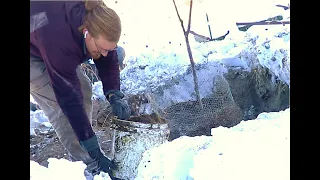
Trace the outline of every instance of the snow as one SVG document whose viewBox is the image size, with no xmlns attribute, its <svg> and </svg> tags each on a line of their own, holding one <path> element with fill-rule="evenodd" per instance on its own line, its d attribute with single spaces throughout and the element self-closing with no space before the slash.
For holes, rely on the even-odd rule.
<svg viewBox="0 0 320 180">
<path fill-rule="evenodd" d="M 30 161 L 30 180 L 42 180 L 44 179 L 53 180 L 57 179 L 62 180 L 73 179 L 86 180 L 84 173 L 86 166 L 83 162 L 71 162 L 65 159 L 60 159 L 50 158 L 49 160 L 48 158 L 49 165 L 48 163 L 48 168 L 41 166 L 36 162 L 32 161 Z"/>
<path fill-rule="evenodd" d="M 236 39 L 228 38 L 222 41 L 216 41 L 204 43 L 199 43 L 190 38 L 192 52 L 195 63 L 206 66 L 209 62 L 219 62 L 226 66 L 239 67 L 250 70 L 254 65 L 259 64 L 270 69 L 274 76 L 274 79 L 279 79 L 290 86 L 290 26 L 267 26 L 251 27 L 247 32 L 243 32 L 241 39 L 239 35 Z M 161 85 L 161 83 L 174 77 L 186 73 L 190 63 L 189 57 L 185 45 L 174 46 L 172 44 L 167 47 L 156 49 L 144 49 L 139 56 L 129 55 L 126 59 L 127 67 L 121 73 L 121 88 L 125 93 L 134 94 L 142 92 L 148 88 Z M 247 58 L 242 54 L 251 54 L 255 58 Z M 253 63 L 251 61 L 258 61 Z"/>
<path fill-rule="evenodd" d="M 92 179 L 92 176 L 89 175 L 85 176 L 85 171 L 86 165 L 82 162 L 80 161 L 72 162 L 68 160 L 64 159 L 49 158 L 48 161 L 48 168 L 47 168 L 43 166 L 39 165 L 39 163 L 32 161 L 30 161 L 30 180 L 45 180 L 43 179 L 50 180 L 85 180 L 89 179 L 87 177 L 94 180 L 111 180 L 108 174 L 103 172 L 102 171 L 99 175 L 95 175 Z"/>
<path fill-rule="evenodd" d="M 47 116 L 46 116 L 42 110 L 37 110 L 35 111 L 30 111 L 30 135 L 36 135 L 35 129 L 39 129 L 40 131 L 40 132 L 44 133 L 51 129 L 51 125 L 49 121 Z"/>
<path fill-rule="evenodd" d="M 37 103 L 33 98 L 31 94 L 30 95 L 30 102 L 34 104 L 38 104 Z"/>
<path fill-rule="evenodd" d="M 140 180 L 151 179 L 158 180 L 162 179 L 169 180 L 175 180 L 179 179 L 183 180 L 224 179 L 246 179 L 250 180 L 259 179 L 273 179 L 290 180 L 290 108 L 279 112 L 261 113 L 255 120 L 243 121 L 236 126 L 229 128 L 221 127 L 213 128 L 211 132 L 212 136 L 201 136 L 191 137 L 183 136 L 174 140 L 148 150 L 144 153 L 138 168 L 138 175 L 134 180 Z M 41 166 L 37 162 L 30 161 L 31 166 L 30 175 L 32 180 L 36 180 L 45 177 L 45 179 L 83 179 L 85 165 L 81 162 L 70 162 L 69 160 L 50 158 L 48 168 Z M 94 176 L 94 179 L 105 180 L 109 180 L 109 177 L 104 173 Z"/>
<path fill-rule="evenodd" d="M 137 179 L 181 179 L 185 180 L 222 179 L 279 179 L 283 180 L 289 179 L 290 115 L 290 107 L 284 111 L 267 113 L 261 113 L 255 120 L 243 121 L 235 127 L 229 128 L 220 127 L 212 129 L 212 136 L 188 137 L 184 136 L 146 151 L 139 165 Z M 226 72 L 225 67 L 239 67 L 249 71 L 258 64 L 268 68 L 272 73 L 274 79 L 278 79 L 290 86 L 290 25 L 251 26 L 247 32 L 239 32 L 234 22 L 247 22 L 263 20 L 278 15 L 283 15 L 284 20 L 290 20 L 290 10 L 273 6 L 277 4 L 289 5 L 289 0 L 267 0 L 263 1 L 245 0 L 241 1 L 231 0 L 220 1 L 214 0 L 195 0 L 192 21 L 192 30 L 209 38 L 208 27 L 204 13 L 208 13 L 213 37 L 218 37 L 225 34 L 229 29 L 230 33 L 224 40 L 204 43 L 199 43 L 194 40 L 193 35 L 189 35 L 190 43 L 194 61 L 199 65 L 206 65 L 214 63 L 221 64 L 221 72 Z M 145 91 L 149 87 L 157 86 L 173 77 L 185 74 L 190 63 L 181 27 L 171 1 L 144 0 L 134 1 L 122 0 L 116 4 L 112 1 L 106 0 L 107 4 L 119 13 L 123 26 L 123 33 L 119 43 L 126 51 L 126 57 L 124 61 L 127 65 L 121 73 L 121 89 L 126 93 L 134 94 Z M 37 163 L 30 160 L 30 179 L 55 179 L 85 179 L 84 172 L 85 165 L 81 162 L 71 162 L 67 160 L 50 158 L 48 168 L 41 166 Z M 51 130 L 51 126 L 43 111 L 39 110 L 34 112 L 30 111 L 30 135 L 36 135 L 34 128 L 43 131 Z M 93 86 L 93 99 L 104 99 L 101 82 L 96 82 Z M 186 25 L 189 7 L 180 2 L 179 9 Z M 95 180 L 110 180 L 106 173 L 94 176 Z M 150 7 L 140 11 L 136 11 L 137 6 Z M 30 102 L 36 103 L 30 95 Z M 165 8 L 167 13 L 162 13 Z"/>
<path fill-rule="evenodd" d="M 260 114 L 255 120 L 247 121 L 243 121 L 239 124 L 231 128 L 220 127 L 212 129 L 212 136 L 206 136 L 190 137 L 184 136 L 162 145 L 146 151 L 138 168 L 139 175 L 135 180 L 150 179 L 167 179 L 165 180 L 188 179 L 200 180 L 209 179 L 246 179 L 250 180 L 259 179 L 289 179 L 290 151 L 290 108 L 284 111 L 267 113 Z"/>
<path fill-rule="evenodd" d="M 94 82 L 92 86 L 92 93 L 93 91 L 92 99 L 97 100 L 101 100 L 105 101 L 106 99 L 105 95 L 104 95 L 102 83 L 101 81 L 97 81 L 99 82 Z"/>
</svg>

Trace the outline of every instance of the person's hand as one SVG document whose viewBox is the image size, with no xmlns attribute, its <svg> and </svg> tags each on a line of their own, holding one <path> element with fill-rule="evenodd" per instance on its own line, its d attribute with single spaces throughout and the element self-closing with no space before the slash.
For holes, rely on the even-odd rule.
<svg viewBox="0 0 320 180">
<path fill-rule="evenodd" d="M 124 97 L 124 94 L 121 92 L 117 90 L 113 90 L 115 91 L 108 91 L 110 92 L 106 94 L 106 96 L 112 108 L 113 114 L 119 118 L 120 119 L 125 120 L 129 119 L 129 118 L 131 114 L 131 110 L 128 104 L 125 100 L 121 99 Z"/>
<path fill-rule="evenodd" d="M 118 178 L 113 177 L 112 170 L 116 170 L 117 168 L 117 166 L 115 162 L 110 160 L 101 153 L 100 147 L 98 143 L 96 135 L 93 136 L 93 137 L 85 141 L 80 141 L 81 146 L 85 149 L 84 150 L 88 152 L 90 157 L 94 160 L 93 162 L 87 165 L 87 171 L 91 173 L 94 176 L 98 174 L 102 171 L 109 174 L 110 178 L 113 180 L 118 180 Z"/>
</svg>

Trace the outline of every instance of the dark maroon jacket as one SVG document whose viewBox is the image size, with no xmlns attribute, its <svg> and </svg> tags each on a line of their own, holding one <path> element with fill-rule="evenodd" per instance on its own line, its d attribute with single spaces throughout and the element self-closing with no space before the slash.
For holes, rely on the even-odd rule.
<svg viewBox="0 0 320 180">
<path fill-rule="evenodd" d="M 84 40 L 82 33 L 77 30 L 82 23 L 86 10 L 84 6 L 84 2 L 71 1 L 67 2 L 63 1 L 30 1 L 30 16 L 38 13 L 45 12 L 48 20 L 48 24 L 30 33 L 30 54 L 43 59 L 49 75 L 50 79 L 57 101 L 65 115 L 66 115 L 76 135 L 80 141 L 86 140 L 92 137 L 94 133 L 89 122 L 84 106 L 82 93 L 79 80 L 77 76 L 76 69 L 79 65 L 90 58 L 86 55 Z M 102 56 L 99 60 L 94 61 L 98 70 L 98 74 L 102 82 L 104 94 L 109 90 L 120 90 L 119 65 L 116 50 L 108 53 L 107 57 Z"/>
</svg>

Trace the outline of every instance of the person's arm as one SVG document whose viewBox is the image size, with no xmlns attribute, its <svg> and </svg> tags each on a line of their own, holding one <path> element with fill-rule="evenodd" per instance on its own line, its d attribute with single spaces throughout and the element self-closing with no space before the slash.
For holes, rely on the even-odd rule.
<svg viewBox="0 0 320 180">
<path fill-rule="evenodd" d="M 39 50 L 46 66 L 49 75 L 50 81 L 58 104 L 68 119 L 79 141 L 84 141 L 89 139 L 93 137 L 94 135 L 90 122 L 84 107 L 82 94 L 81 87 L 77 74 L 76 69 L 81 61 L 81 53 L 82 53 L 73 39 L 70 31 L 66 30 L 65 31 L 53 32 L 49 30 L 41 32 L 37 35 L 42 37 L 37 41 Z M 55 39 L 48 36 L 54 33 L 63 37 L 63 40 Z"/>
<path fill-rule="evenodd" d="M 120 77 L 119 64 L 117 54 L 115 50 L 114 51 L 110 51 L 106 57 L 101 56 L 98 60 L 94 60 L 94 62 L 97 68 L 98 72 L 98 76 L 100 77 L 103 87 L 103 91 L 106 96 L 107 100 L 109 97 L 110 92 L 117 90 L 120 90 Z"/>
<path fill-rule="evenodd" d="M 97 60 L 93 60 L 96 65 L 98 72 L 98 74 L 101 80 L 103 87 L 104 94 L 112 107 L 112 112 L 113 110 L 114 115 L 121 119 L 125 120 L 129 118 L 131 114 L 131 110 L 128 105 L 127 102 L 122 99 L 124 95 L 120 90 L 120 74 L 118 58 L 117 53 L 116 51 L 110 51 L 106 57 L 102 57 Z"/>
</svg>

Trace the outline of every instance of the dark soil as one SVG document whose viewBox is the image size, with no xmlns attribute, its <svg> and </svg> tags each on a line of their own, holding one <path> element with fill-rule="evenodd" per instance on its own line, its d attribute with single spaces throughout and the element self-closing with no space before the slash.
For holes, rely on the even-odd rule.
<svg viewBox="0 0 320 180">
<path fill-rule="evenodd" d="M 68 153 L 60 142 L 55 132 L 53 131 L 52 131 L 48 133 L 37 134 L 37 136 L 30 136 L 30 160 L 32 160 L 39 163 L 39 164 L 47 167 L 48 163 L 47 160 L 50 158 L 58 158 L 58 159 L 62 158 L 69 159 L 69 157 Z M 99 142 L 101 146 L 101 148 L 106 154 L 108 156 L 110 152 L 111 148 L 111 134 L 108 130 L 109 127 L 102 127 L 94 126 L 93 128 L 96 133 Z"/>
<path fill-rule="evenodd" d="M 47 160 L 50 158 L 58 158 L 58 159 L 62 158 L 69 159 L 68 153 L 60 142 L 56 134 L 53 130 L 47 133 L 40 133 L 39 130 L 35 129 L 37 136 L 30 136 L 30 160 L 32 160 L 39 163 L 39 164 L 47 167 L 48 164 Z M 110 152 L 111 148 L 111 139 L 110 124 L 109 119 L 105 119 L 105 116 L 97 114 L 99 113 L 98 109 L 106 106 L 96 101 L 93 101 L 93 115 L 94 119 L 92 125 L 93 123 L 93 129 L 97 136 L 102 149 L 106 154 L 108 156 Z M 99 123 L 99 121 L 104 121 L 104 123 Z M 96 118 L 104 118 L 103 120 Z"/>
<path fill-rule="evenodd" d="M 69 158 L 68 153 L 64 148 L 60 142 L 55 132 L 53 130 L 52 132 L 44 134 L 39 134 L 36 136 L 30 136 L 30 160 L 32 160 L 39 163 L 40 165 L 45 166 L 47 167 L 48 163 L 47 160 L 50 158 L 63 158 L 67 159 Z"/>
<path fill-rule="evenodd" d="M 265 112 L 277 112 L 285 109 L 289 107 L 290 90 L 288 85 L 282 83 L 281 81 L 277 80 L 275 84 L 271 82 L 271 76 L 267 68 L 262 68 L 261 72 L 259 73 L 242 71 L 241 69 L 231 69 L 231 67 L 225 77 L 228 82 L 234 99 L 244 113 L 243 120 L 251 120 L 256 118 L 260 113 Z"/>
<path fill-rule="evenodd" d="M 47 160 L 50 158 L 58 158 L 58 159 L 62 158 L 69 159 L 68 153 L 60 142 L 56 134 L 53 130 L 47 133 L 41 133 L 36 130 L 38 136 L 30 136 L 30 159 L 38 163 L 43 166 L 48 166 Z M 106 153 L 107 157 L 111 151 L 111 131 L 109 131 L 111 123 L 109 118 L 106 119 L 106 116 L 100 115 L 99 118 L 103 118 L 103 120 L 99 119 L 93 121 L 93 128 L 97 136 L 102 149 Z M 149 115 L 134 116 L 129 119 L 132 121 L 146 123 L 154 124 L 159 123 L 159 124 L 166 123 L 166 121 L 155 114 Z M 104 114 L 109 114 L 107 107 Z M 98 123 L 103 121 L 105 123 Z M 97 113 L 97 111 L 94 112 Z M 96 117 L 98 116 L 93 116 Z"/>
</svg>

